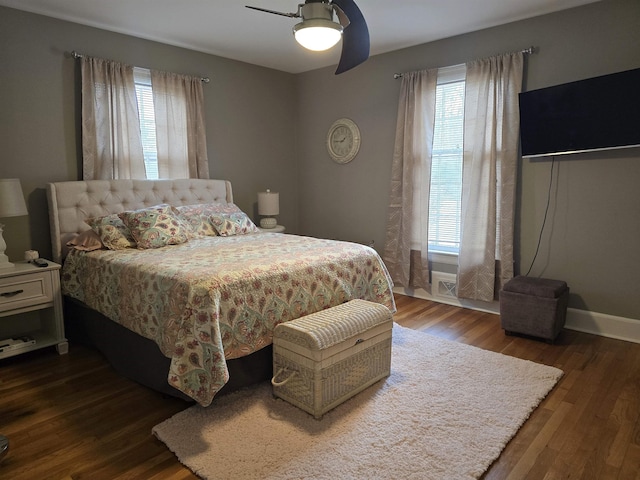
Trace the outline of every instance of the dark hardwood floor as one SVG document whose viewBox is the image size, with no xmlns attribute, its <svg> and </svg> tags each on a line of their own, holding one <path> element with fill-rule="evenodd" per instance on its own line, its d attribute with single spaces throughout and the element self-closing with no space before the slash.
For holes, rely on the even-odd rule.
<svg viewBox="0 0 640 480">
<path fill-rule="evenodd" d="M 458 342 L 557 367 L 565 372 L 564 377 L 519 431 L 485 475 L 484 479 L 640 479 L 640 345 L 566 330 L 553 345 L 526 338 L 505 336 L 500 327 L 499 316 L 397 295 L 398 312 L 394 318 L 399 324 Z M 97 352 L 71 343 L 68 355 L 58 356 L 54 349 L 47 349 L 0 361 L 0 433 L 10 438 L 10 451 L 0 465 L 0 479 L 196 479 L 150 431 L 154 425 L 189 406 L 183 401 L 164 397 L 117 375 Z"/>
</svg>

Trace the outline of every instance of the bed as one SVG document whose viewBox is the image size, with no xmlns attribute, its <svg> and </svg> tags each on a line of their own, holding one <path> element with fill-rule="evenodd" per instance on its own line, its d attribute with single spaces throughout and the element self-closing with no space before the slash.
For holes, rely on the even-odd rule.
<svg viewBox="0 0 640 480">
<path fill-rule="evenodd" d="M 61 282 L 65 303 L 65 326 L 70 340 L 84 342 L 99 349 L 118 372 L 156 390 L 207 406 L 219 394 L 272 376 L 271 347 L 273 329 L 278 324 L 358 298 L 383 304 L 395 313 L 391 280 L 383 263 L 374 249 L 360 244 L 261 231 L 234 205 L 231 184 L 223 180 L 184 180 L 123 180 L 58 182 L 47 185 L 53 255 L 56 262 L 63 264 Z M 88 234 L 104 236 L 99 223 L 114 216 L 124 220 L 135 240 L 122 248 L 85 249 L 71 245 Z M 158 231 L 148 225 L 166 227 L 162 214 L 171 218 L 172 228 Z"/>
</svg>

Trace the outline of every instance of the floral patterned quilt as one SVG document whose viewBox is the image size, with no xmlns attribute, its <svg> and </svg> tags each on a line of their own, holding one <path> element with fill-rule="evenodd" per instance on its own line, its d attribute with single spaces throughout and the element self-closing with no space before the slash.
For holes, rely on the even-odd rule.
<svg viewBox="0 0 640 480">
<path fill-rule="evenodd" d="M 275 325 L 358 298 L 383 304 L 395 313 L 391 279 L 384 264 L 373 249 L 359 244 L 276 233 L 261 233 L 226 237 L 201 237 L 182 244 L 153 249 L 102 250 L 90 252 L 71 251 L 63 265 L 62 282 L 63 293 L 79 300 L 129 329 L 156 342 L 165 356 L 172 358 L 167 382 L 205 406 L 209 405 L 216 393 L 229 379 L 225 360 L 248 355 L 271 343 Z"/>
</svg>

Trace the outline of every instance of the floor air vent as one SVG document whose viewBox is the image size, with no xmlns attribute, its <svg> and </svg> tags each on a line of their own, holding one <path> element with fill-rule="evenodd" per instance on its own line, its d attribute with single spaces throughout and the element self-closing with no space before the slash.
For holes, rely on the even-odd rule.
<svg viewBox="0 0 640 480">
<path fill-rule="evenodd" d="M 454 274 L 439 272 L 432 272 L 432 295 L 436 297 L 451 299 L 457 299 L 456 291 L 457 283 L 457 276 Z"/>
</svg>

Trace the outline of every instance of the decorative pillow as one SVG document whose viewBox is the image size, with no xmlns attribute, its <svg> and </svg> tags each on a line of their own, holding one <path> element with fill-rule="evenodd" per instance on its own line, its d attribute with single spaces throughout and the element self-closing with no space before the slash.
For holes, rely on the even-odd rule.
<svg viewBox="0 0 640 480">
<path fill-rule="evenodd" d="M 94 230 L 90 229 L 81 233 L 67 243 L 66 245 L 77 250 L 86 251 L 90 251 L 97 250 L 105 248 L 105 247 L 98 234 Z"/>
<path fill-rule="evenodd" d="M 201 204 L 173 207 L 191 227 L 196 235 L 215 236 L 218 234 L 210 221 L 210 216 L 225 213 L 238 213 L 242 211 L 233 203 L 209 203 L 205 204 Z"/>
<path fill-rule="evenodd" d="M 84 221 L 94 230 L 106 248 L 113 250 L 118 250 L 136 247 L 136 243 L 131 233 L 117 214 L 112 214 L 106 216 L 91 218 Z"/>
<path fill-rule="evenodd" d="M 142 249 L 158 248 L 168 245 L 174 245 L 187 242 L 193 235 L 190 226 L 183 221 L 179 216 L 174 213 L 170 205 L 164 204 L 133 211 L 122 212 L 119 216 L 131 233 L 137 244 L 137 248 Z"/>
<path fill-rule="evenodd" d="M 220 236 L 228 236 L 259 232 L 259 230 L 247 215 L 243 212 L 238 212 L 234 213 L 222 213 L 210 216 L 210 221 Z"/>
</svg>

